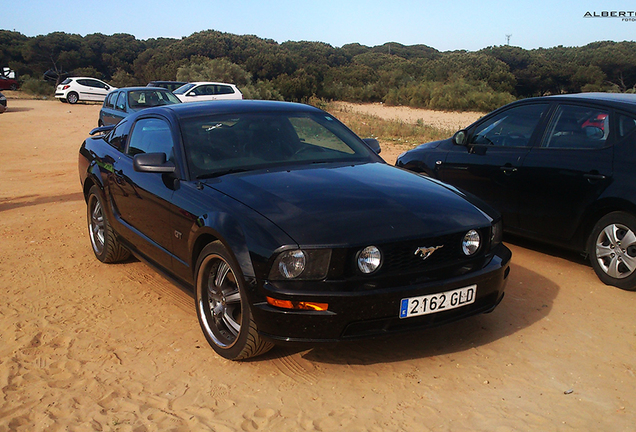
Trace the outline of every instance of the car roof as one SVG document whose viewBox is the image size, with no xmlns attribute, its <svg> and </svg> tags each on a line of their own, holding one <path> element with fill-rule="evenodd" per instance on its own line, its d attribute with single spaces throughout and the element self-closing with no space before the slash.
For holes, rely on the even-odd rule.
<svg viewBox="0 0 636 432">
<path fill-rule="evenodd" d="M 517 103 L 521 103 L 531 101 L 583 101 L 594 102 L 613 107 L 626 109 L 631 111 L 636 110 L 636 94 L 618 93 L 588 92 L 590 93 L 583 93 L 556 95 L 547 96 L 524 99 L 514 102 Z"/>
<path fill-rule="evenodd" d="M 204 101 L 193 103 L 189 103 L 166 105 L 159 107 L 148 108 L 139 113 L 142 115 L 149 115 L 155 113 L 161 113 L 167 115 L 171 114 L 181 118 L 190 117 L 194 117 L 207 114 L 227 114 L 246 113 L 269 112 L 287 112 L 291 111 L 300 112 L 312 112 L 319 113 L 324 111 L 312 106 L 298 103 L 277 101 L 253 100 L 218 100 L 216 101 Z"/>
<path fill-rule="evenodd" d="M 201 81 L 197 82 L 189 82 L 189 84 L 193 84 L 198 85 L 207 84 L 207 85 L 211 84 L 216 85 L 227 85 L 234 86 L 234 84 L 221 82 L 206 82 Z"/>
<path fill-rule="evenodd" d="M 169 90 L 162 87 L 161 87 L 136 86 L 138 87 L 130 87 L 114 88 L 108 92 L 108 94 L 121 91 L 129 92 L 132 91 L 143 91 L 148 92 L 146 91 L 164 92 L 171 93 Z"/>
</svg>

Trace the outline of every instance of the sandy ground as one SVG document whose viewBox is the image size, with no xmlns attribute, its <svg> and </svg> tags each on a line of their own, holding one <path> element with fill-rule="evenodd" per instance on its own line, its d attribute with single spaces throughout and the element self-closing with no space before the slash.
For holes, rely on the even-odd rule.
<svg viewBox="0 0 636 432">
<path fill-rule="evenodd" d="M 215 355 L 200 332 L 192 299 L 139 261 L 107 266 L 94 259 L 86 232 L 85 211 L 76 168 L 78 147 L 97 121 L 98 105 L 68 105 L 59 102 L 9 99 L 9 110 L 0 116 L 0 392 L 0 431 L 513 431 L 636 431 L 636 294 L 600 284 L 590 267 L 571 255 L 509 243 L 514 255 L 507 295 L 495 312 L 420 333 L 387 339 L 308 349 L 278 348 L 250 362 L 229 362 Z"/>
</svg>

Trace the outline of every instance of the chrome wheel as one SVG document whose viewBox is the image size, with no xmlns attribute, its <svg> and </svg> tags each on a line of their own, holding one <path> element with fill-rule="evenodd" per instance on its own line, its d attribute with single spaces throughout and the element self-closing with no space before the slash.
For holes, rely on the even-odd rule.
<svg viewBox="0 0 636 432">
<path fill-rule="evenodd" d="M 98 186 L 93 186 L 90 190 L 87 199 L 87 224 L 92 248 L 95 255 L 99 260 L 105 263 L 112 263 L 122 261 L 130 257 L 130 252 L 120 242 L 109 223 Z"/>
<path fill-rule="evenodd" d="M 202 251 L 197 261 L 196 274 L 196 294 L 195 299 L 198 319 L 207 341 L 218 354 L 230 360 L 242 360 L 262 354 L 268 351 L 273 347 L 272 343 L 262 338 L 253 319 L 249 301 L 245 291 L 245 283 L 241 269 L 233 255 L 228 251 L 220 241 L 216 241 L 207 245 Z"/>
<path fill-rule="evenodd" d="M 607 226 L 600 232 L 596 240 L 595 256 L 599 266 L 608 276 L 618 279 L 623 279 L 628 277 L 633 274 L 636 269 L 636 236 L 630 228 L 623 224 L 615 223 Z"/>
<path fill-rule="evenodd" d="M 105 236 L 105 221 L 101 204 L 95 195 L 91 195 L 89 206 L 89 235 L 93 249 L 96 255 L 100 255 L 104 252 Z"/>
<path fill-rule="evenodd" d="M 206 321 L 208 325 L 208 333 L 217 345 L 227 348 L 235 344 L 241 330 L 242 307 L 240 294 L 236 276 L 227 262 L 221 256 L 210 256 L 206 267 L 204 277 L 205 292 L 202 297 L 200 307 L 205 308 L 203 312 L 208 319 Z"/>
</svg>

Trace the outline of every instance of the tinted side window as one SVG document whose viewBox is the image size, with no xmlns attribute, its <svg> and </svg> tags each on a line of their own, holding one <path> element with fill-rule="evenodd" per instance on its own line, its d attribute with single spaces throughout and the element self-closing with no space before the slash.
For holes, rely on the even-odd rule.
<svg viewBox="0 0 636 432">
<path fill-rule="evenodd" d="M 571 148 L 576 149 L 585 148 L 589 149 L 596 148 L 600 148 L 606 145 L 609 132 L 609 111 L 597 108 L 572 105 L 560 105 L 556 110 L 549 123 L 542 145 L 543 147 L 554 148 Z"/>
<path fill-rule="evenodd" d="M 143 153 L 165 153 L 168 160 L 173 159 L 173 146 L 172 137 L 169 125 L 163 120 L 154 118 L 140 119 L 135 124 L 130 139 L 127 154 L 132 155 Z"/>
<path fill-rule="evenodd" d="M 86 85 L 97 88 L 105 88 L 105 86 L 102 82 L 95 80 L 86 80 Z"/>
<path fill-rule="evenodd" d="M 91 85 L 89 81 L 89 80 L 84 79 L 80 79 L 75 81 L 77 82 L 77 83 L 84 86 L 89 86 Z"/>
<path fill-rule="evenodd" d="M 215 93 L 218 94 L 232 94 L 235 92 L 234 91 L 230 86 L 218 85 L 217 85 L 215 89 Z"/>
<path fill-rule="evenodd" d="M 116 98 L 117 93 L 115 92 L 116 93 L 111 93 L 105 98 L 103 106 L 106 108 L 113 108 L 114 106 L 114 102 Z"/>
<path fill-rule="evenodd" d="M 547 111 L 548 104 L 533 104 L 515 107 L 502 112 L 479 125 L 476 129 L 469 144 L 515 147 L 524 147 L 530 145 L 530 140 L 534 131 L 542 117 Z"/>
<path fill-rule="evenodd" d="M 126 142 L 127 135 L 126 133 L 127 127 L 126 129 L 127 122 L 123 121 L 116 126 L 110 134 L 108 140 L 109 144 L 119 150 L 123 152 Z"/>
<path fill-rule="evenodd" d="M 636 130 L 636 119 L 619 113 L 618 118 L 618 134 L 620 138 L 626 137 Z"/>
<path fill-rule="evenodd" d="M 115 108 L 119 110 L 125 111 L 126 107 L 126 94 L 123 90 L 122 92 L 119 92 Z"/>
</svg>

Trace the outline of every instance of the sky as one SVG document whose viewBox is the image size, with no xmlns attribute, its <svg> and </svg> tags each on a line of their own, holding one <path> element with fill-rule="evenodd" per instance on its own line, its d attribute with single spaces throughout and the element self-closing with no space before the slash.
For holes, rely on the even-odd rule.
<svg viewBox="0 0 636 432">
<path fill-rule="evenodd" d="M 181 38 L 206 29 L 242 35 L 254 35 L 279 42 L 294 41 L 319 41 L 338 47 L 351 43 L 373 46 L 394 42 L 406 45 L 424 44 L 441 51 L 464 50 L 475 51 L 488 47 L 508 44 L 526 49 L 547 48 L 558 46 L 582 46 L 592 42 L 610 40 L 619 42 L 636 40 L 636 4 L 626 1 L 584 0 L 573 2 L 561 2 L 557 0 L 492 0 L 482 1 L 370 0 L 236 0 L 232 1 L 198 0 L 179 2 L 172 0 L 141 1 L 137 0 L 111 0 L 106 2 L 90 0 L 62 0 L 55 2 L 39 0 L 2 0 L 3 5 L 0 17 L 0 29 L 16 31 L 27 36 L 42 35 L 57 31 L 83 35 L 98 33 L 106 34 L 129 33 L 142 40 L 161 37 Z M 611 15 L 612 11 L 625 13 L 625 17 L 602 17 L 604 13 Z M 601 17 L 584 17 L 587 13 Z"/>
</svg>

